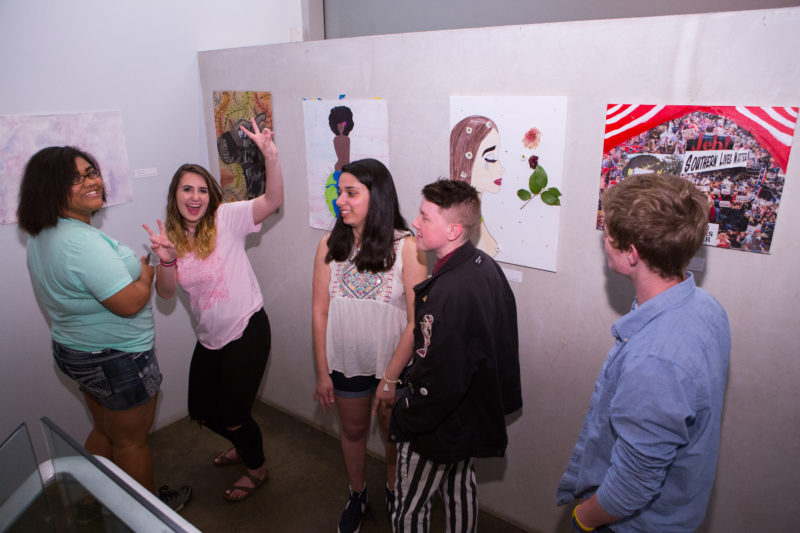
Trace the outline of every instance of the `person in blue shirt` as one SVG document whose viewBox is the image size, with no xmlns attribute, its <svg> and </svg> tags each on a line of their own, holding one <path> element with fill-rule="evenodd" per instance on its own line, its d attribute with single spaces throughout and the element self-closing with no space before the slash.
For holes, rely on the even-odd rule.
<svg viewBox="0 0 800 533">
<path fill-rule="evenodd" d="M 714 297 L 696 286 L 692 274 L 685 269 L 702 244 L 707 229 L 708 213 L 706 197 L 689 182 L 677 177 L 651 174 L 631 176 L 604 192 L 605 247 L 609 269 L 630 278 L 637 295 L 630 312 L 616 321 L 611 330 L 615 341 L 598 376 L 582 430 L 557 490 L 558 505 L 578 501 L 571 514 L 575 531 L 610 531 L 617 533 L 636 531 L 680 533 L 694 531 L 702 524 L 714 479 L 719 445 L 720 423 L 730 351 L 730 330 L 726 312 Z"/>
</svg>

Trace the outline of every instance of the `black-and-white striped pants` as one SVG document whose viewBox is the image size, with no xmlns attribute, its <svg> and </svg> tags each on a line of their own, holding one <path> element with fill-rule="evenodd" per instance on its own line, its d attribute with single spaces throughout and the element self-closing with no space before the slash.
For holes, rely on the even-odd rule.
<svg viewBox="0 0 800 533">
<path fill-rule="evenodd" d="M 430 461 L 413 452 L 408 442 L 398 443 L 397 466 L 397 479 L 395 487 L 396 501 L 395 508 L 391 518 L 394 533 L 417 533 L 428 532 L 430 528 L 430 518 L 431 500 L 436 492 L 440 492 L 443 498 L 445 509 L 446 526 L 445 531 L 452 533 L 472 533 L 476 532 L 478 507 L 476 479 L 472 459 L 450 464 L 441 464 Z"/>
</svg>

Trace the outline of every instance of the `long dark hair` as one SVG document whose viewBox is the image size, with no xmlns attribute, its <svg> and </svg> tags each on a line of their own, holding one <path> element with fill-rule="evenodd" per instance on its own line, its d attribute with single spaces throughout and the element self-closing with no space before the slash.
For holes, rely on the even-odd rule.
<svg viewBox="0 0 800 533">
<path fill-rule="evenodd" d="M 20 187 L 17 214 L 19 227 L 32 236 L 36 236 L 43 230 L 57 225 L 59 216 L 67 209 L 74 177 L 77 173 L 75 158 L 82 157 L 99 172 L 100 169 L 94 157 L 80 149 L 70 146 L 43 148 L 31 157 L 26 165 Z M 105 187 L 102 197 L 105 201 Z"/>
<path fill-rule="evenodd" d="M 343 166 L 342 173 L 349 173 L 355 176 L 359 182 L 366 186 L 370 193 L 368 209 L 359 250 L 354 259 L 358 271 L 382 272 L 390 269 L 396 258 L 394 248 L 394 230 L 409 231 L 407 224 L 400 212 L 396 191 L 390 171 L 379 161 L 374 159 L 362 159 Z M 354 244 L 354 237 L 352 228 L 344 223 L 340 213 L 328 240 L 328 252 L 325 259 L 326 263 L 333 261 L 345 261 L 351 254 Z"/>
</svg>

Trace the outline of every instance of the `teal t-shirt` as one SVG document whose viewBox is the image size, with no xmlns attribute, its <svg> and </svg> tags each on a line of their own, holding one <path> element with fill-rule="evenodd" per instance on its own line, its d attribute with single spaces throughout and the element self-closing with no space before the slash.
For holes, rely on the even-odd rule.
<svg viewBox="0 0 800 533">
<path fill-rule="evenodd" d="M 27 241 L 27 260 L 36 295 L 51 319 L 51 334 L 54 340 L 70 348 L 81 351 L 96 351 L 109 348 L 130 352 L 146 351 L 152 348 L 154 333 L 152 309 L 149 302 L 140 312 L 128 318 L 114 314 L 100 303 L 124 288 L 141 275 L 141 263 L 132 249 L 91 226 L 75 219 L 59 218 L 57 225 L 41 232 Z"/>
</svg>

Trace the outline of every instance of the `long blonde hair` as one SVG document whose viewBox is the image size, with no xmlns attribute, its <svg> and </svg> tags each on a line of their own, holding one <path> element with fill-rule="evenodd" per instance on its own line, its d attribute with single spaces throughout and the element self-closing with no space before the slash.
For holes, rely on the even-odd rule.
<svg viewBox="0 0 800 533">
<path fill-rule="evenodd" d="M 166 219 L 166 228 L 168 237 L 175 246 L 178 257 L 182 257 L 187 253 L 192 252 L 201 260 L 207 258 L 215 249 L 217 231 L 215 223 L 216 210 L 222 202 L 222 191 L 220 186 L 210 173 L 202 166 L 194 164 L 183 164 L 175 173 L 169 186 Z M 178 207 L 176 197 L 178 187 L 182 178 L 185 173 L 193 173 L 203 177 L 209 192 L 209 202 L 206 212 L 196 225 L 192 242 L 187 237 L 188 229 Z"/>
</svg>

